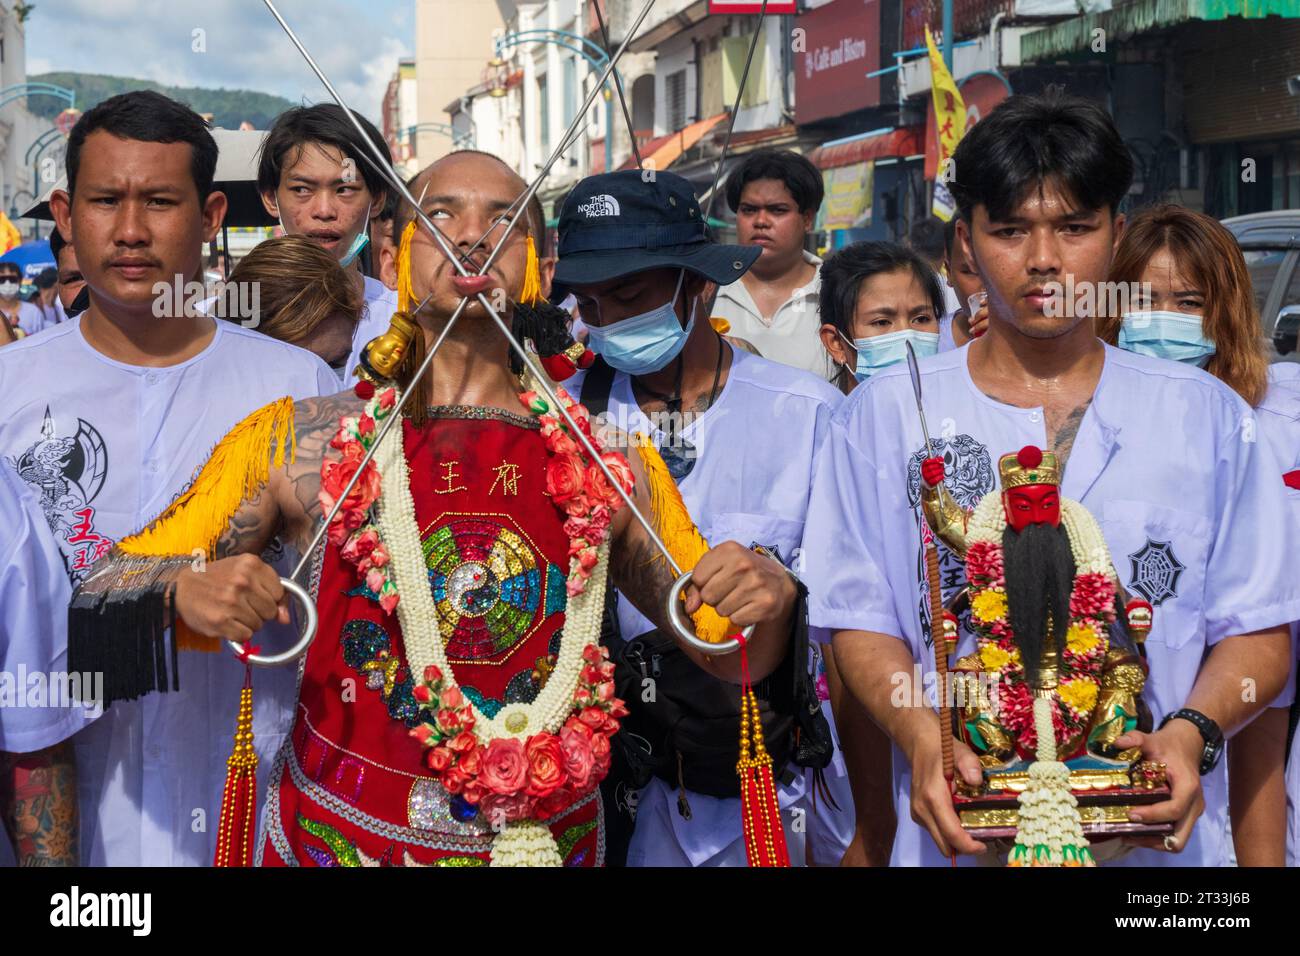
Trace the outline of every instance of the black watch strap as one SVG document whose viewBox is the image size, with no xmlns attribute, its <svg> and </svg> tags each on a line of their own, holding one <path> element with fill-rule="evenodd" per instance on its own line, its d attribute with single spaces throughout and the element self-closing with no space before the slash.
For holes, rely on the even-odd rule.
<svg viewBox="0 0 1300 956">
<path fill-rule="evenodd" d="M 1195 725 L 1200 733 L 1204 742 L 1204 747 L 1199 770 L 1201 775 L 1207 774 L 1217 766 L 1224 748 L 1224 738 L 1221 730 L 1216 722 L 1201 712 L 1188 708 L 1184 708 L 1165 715 L 1159 727 L 1163 728 L 1170 720 L 1177 718 L 1186 720 Z"/>
</svg>

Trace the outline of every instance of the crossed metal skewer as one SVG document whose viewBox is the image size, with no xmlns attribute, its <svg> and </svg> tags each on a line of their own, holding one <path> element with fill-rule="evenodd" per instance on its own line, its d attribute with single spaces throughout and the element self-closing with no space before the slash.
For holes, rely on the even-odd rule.
<svg viewBox="0 0 1300 956">
<path fill-rule="evenodd" d="M 677 579 L 667 595 L 668 620 L 681 639 L 703 653 L 716 656 L 738 650 L 740 642 L 734 639 L 715 644 L 702 641 L 693 632 L 683 612 L 680 595 L 690 580 L 690 573 L 682 570 L 653 526 L 603 460 L 596 448 L 555 394 L 546 375 L 539 368 L 482 291 L 473 296 L 494 321 L 550 403 L 565 420 L 573 437 L 581 444 L 673 570 Z M 281 579 L 282 586 L 297 598 L 304 611 L 304 627 L 298 643 L 284 652 L 268 655 L 244 655 L 242 646 L 230 641 L 232 649 L 250 663 L 265 666 L 287 663 L 301 656 L 313 640 L 318 622 L 316 609 L 307 591 L 296 580 L 306 567 L 330 525 L 400 414 L 416 383 L 430 370 L 434 357 L 471 300 L 468 295 L 461 300 L 413 376 L 392 414 L 387 418 L 371 446 L 318 529 L 289 578 Z M 374 154 L 374 160 L 362 153 L 362 158 L 413 207 L 414 214 L 461 277 L 486 276 L 522 216 L 513 216 L 478 273 L 470 273 L 463 263 L 497 228 L 496 222 L 463 257 L 426 214 L 378 146 L 372 142 L 358 120 L 273 3 L 263 2 L 357 131 L 364 148 Z M 647 0 L 617 51 L 611 55 L 603 73 L 573 117 L 568 129 L 532 184 L 508 206 L 507 212 L 526 208 L 558 159 L 576 138 L 587 112 L 655 2 Z M 750 51 L 751 58 L 763 23 L 761 18 Z M 413 310 L 416 315 L 431 298 L 432 292 Z M 752 624 L 741 631 L 746 639 L 754 632 Z M 727 139 L 736 119 L 733 109 Z M 719 171 L 726 154 L 726 145 L 719 159 Z M 629 134 L 636 139 L 629 120 Z"/>
</svg>

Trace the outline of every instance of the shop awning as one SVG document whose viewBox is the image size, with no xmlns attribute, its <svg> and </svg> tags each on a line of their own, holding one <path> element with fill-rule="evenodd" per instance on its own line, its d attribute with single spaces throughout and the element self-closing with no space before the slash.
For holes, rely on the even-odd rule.
<svg viewBox="0 0 1300 956">
<path fill-rule="evenodd" d="M 1089 50 L 1095 36 L 1104 35 L 1109 44 L 1146 32 L 1171 27 L 1189 20 L 1223 20 L 1229 17 L 1257 19 L 1272 15 L 1293 18 L 1300 16 L 1295 0 L 1133 0 L 1110 10 L 1072 18 L 1020 37 L 1020 54 L 1022 62 L 1028 63 Z"/>
<path fill-rule="evenodd" d="M 869 132 L 851 137 L 827 142 L 810 153 L 807 158 L 820 169 L 826 170 L 884 158 L 912 156 L 925 153 L 923 126 L 917 125 Z"/>
<path fill-rule="evenodd" d="M 643 147 L 641 151 L 643 166 L 648 166 L 660 171 L 668 169 L 673 162 L 702 139 L 705 135 L 727 117 L 726 111 L 691 124 L 681 130 L 652 140 Z M 620 166 L 621 170 L 637 168 L 634 156 Z"/>
</svg>

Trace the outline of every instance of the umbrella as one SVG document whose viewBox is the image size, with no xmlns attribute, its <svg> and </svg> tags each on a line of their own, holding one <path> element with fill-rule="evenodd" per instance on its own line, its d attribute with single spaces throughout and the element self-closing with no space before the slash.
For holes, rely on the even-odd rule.
<svg viewBox="0 0 1300 956">
<path fill-rule="evenodd" d="M 225 226 L 275 226 L 277 221 L 266 213 L 256 188 L 257 156 L 266 131 L 254 131 L 215 129 L 211 131 L 219 150 L 213 188 L 227 195 L 229 206 L 224 222 Z M 53 219 L 49 206 L 49 198 L 56 189 L 66 189 L 66 176 L 63 176 L 47 190 L 32 207 L 23 212 L 23 217 L 49 221 Z"/>
<path fill-rule="evenodd" d="M 33 278 L 46 268 L 55 268 L 56 264 L 48 240 L 38 240 L 25 243 L 8 251 L 0 257 L 0 262 L 13 263 L 19 265 L 25 279 Z"/>
</svg>

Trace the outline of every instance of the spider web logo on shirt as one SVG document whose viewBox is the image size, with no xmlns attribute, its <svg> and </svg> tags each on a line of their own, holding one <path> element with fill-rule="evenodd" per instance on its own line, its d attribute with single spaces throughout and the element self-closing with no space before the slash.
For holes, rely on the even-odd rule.
<svg viewBox="0 0 1300 956">
<path fill-rule="evenodd" d="M 1131 587 L 1138 592 L 1155 607 L 1170 598 L 1178 596 L 1176 589 L 1181 572 L 1185 569 L 1173 553 L 1170 542 L 1159 542 L 1148 539 L 1142 548 L 1128 556 L 1131 564 Z"/>
</svg>

